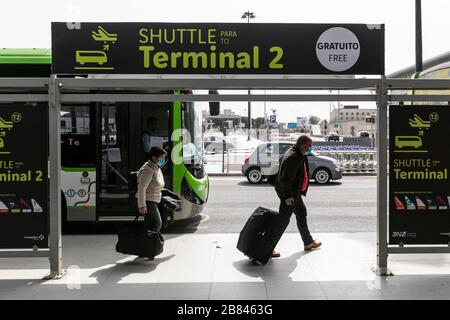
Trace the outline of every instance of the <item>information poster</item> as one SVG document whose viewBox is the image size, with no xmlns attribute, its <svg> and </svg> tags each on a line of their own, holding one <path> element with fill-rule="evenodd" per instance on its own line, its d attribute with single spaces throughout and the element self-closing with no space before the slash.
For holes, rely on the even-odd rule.
<svg viewBox="0 0 450 320">
<path fill-rule="evenodd" d="M 48 130 L 48 109 L 46 105 L 15 103 L 17 104 L 0 104 L 0 249 L 14 249 L 48 248 Z"/>
<path fill-rule="evenodd" d="M 445 106 L 391 106 L 389 114 L 389 135 L 390 139 L 389 158 L 389 244 L 448 244 L 450 240 L 450 185 L 449 180 L 450 150 L 448 140 L 450 136 L 450 108 Z"/>
</svg>

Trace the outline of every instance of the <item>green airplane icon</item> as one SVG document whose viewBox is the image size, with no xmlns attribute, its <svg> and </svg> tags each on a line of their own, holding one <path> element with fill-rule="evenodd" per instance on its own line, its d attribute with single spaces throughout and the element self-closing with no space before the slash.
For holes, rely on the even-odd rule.
<svg viewBox="0 0 450 320">
<path fill-rule="evenodd" d="M 118 36 L 116 35 L 118 34 L 111 34 L 106 31 L 103 27 L 99 26 L 97 32 L 93 31 L 92 34 L 93 39 L 96 41 L 113 42 L 117 41 Z"/>
<path fill-rule="evenodd" d="M 10 130 L 13 126 L 13 122 L 9 121 L 5 121 L 1 116 L 0 119 L 0 129 L 6 129 Z"/>
<path fill-rule="evenodd" d="M 414 119 L 409 119 L 409 123 L 411 127 L 416 128 L 427 128 L 431 127 L 431 123 L 430 121 L 426 121 L 421 118 L 416 114 L 414 114 Z"/>
</svg>

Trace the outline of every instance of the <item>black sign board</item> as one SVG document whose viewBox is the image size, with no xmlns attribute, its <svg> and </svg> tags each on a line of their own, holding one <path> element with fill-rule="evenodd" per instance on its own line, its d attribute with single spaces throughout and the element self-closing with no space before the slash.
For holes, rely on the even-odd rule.
<svg viewBox="0 0 450 320">
<path fill-rule="evenodd" d="M 72 23 L 54 22 L 52 26 L 52 72 L 58 74 L 90 74 L 94 73 L 109 74 L 367 74 L 384 75 L 384 25 L 348 24 L 258 24 L 149 23 Z"/>
<path fill-rule="evenodd" d="M 48 248 L 48 131 L 48 107 L 44 105 L 14 103 L 16 104 L 0 104 L 0 249 L 20 249 L 37 247 L 42 248 Z"/>
<path fill-rule="evenodd" d="M 443 106 L 391 106 L 389 114 L 390 129 L 389 168 L 389 243 L 394 244 L 448 244 L 450 240 L 450 185 L 449 181 L 450 167 L 450 152 L 447 141 L 450 136 L 450 108 Z"/>
</svg>

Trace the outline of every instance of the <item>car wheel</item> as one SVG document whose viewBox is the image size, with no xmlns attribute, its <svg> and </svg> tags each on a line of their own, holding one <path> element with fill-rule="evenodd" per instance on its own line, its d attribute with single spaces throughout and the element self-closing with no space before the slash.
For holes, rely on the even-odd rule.
<svg viewBox="0 0 450 320">
<path fill-rule="evenodd" d="M 247 178 L 250 183 L 257 184 L 261 182 L 262 181 L 262 177 L 260 169 L 256 167 L 252 167 L 254 168 L 250 168 L 247 172 Z"/>
<path fill-rule="evenodd" d="M 331 175 L 329 170 L 325 168 L 318 168 L 314 173 L 313 179 L 319 184 L 324 184 L 328 183 L 331 179 Z"/>
</svg>

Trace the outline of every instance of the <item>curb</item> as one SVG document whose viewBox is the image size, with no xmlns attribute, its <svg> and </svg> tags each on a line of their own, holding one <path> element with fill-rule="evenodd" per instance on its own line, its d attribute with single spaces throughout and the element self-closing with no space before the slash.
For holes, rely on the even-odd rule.
<svg viewBox="0 0 450 320">
<path fill-rule="evenodd" d="M 342 175 L 345 176 L 377 176 L 377 173 L 375 172 L 342 172 Z"/>
<path fill-rule="evenodd" d="M 230 176 L 240 176 L 244 178 L 245 177 L 241 174 L 243 173 L 208 173 L 208 176 L 213 177 Z"/>
<path fill-rule="evenodd" d="M 342 175 L 345 176 L 377 176 L 377 173 L 375 172 L 363 172 L 365 173 L 359 172 L 343 172 Z M 243 173 L 208 173 L 208 176 L 213 177 L 222 177 L 227 176 L 234 177 L 239 176 L 244 178 L 245 177 L 241 174 Z"/>
</svg>

